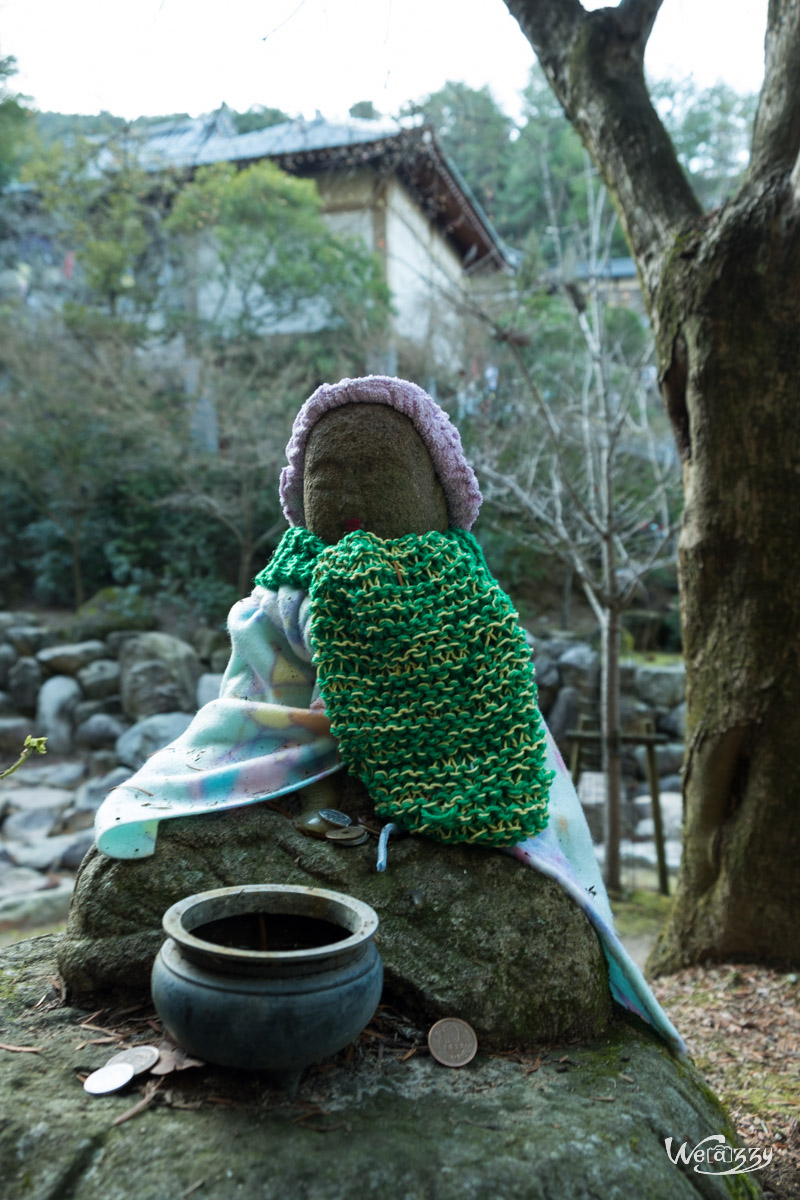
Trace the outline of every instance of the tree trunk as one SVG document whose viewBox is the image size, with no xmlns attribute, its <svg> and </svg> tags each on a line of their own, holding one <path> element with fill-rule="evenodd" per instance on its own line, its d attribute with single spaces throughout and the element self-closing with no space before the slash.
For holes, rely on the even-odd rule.
<svg viewBox="0 0 800 1200">
<path fill-rule="evenodd" d="M 800 964 L 800 595 L 792 562 L 800 546 L 800 425 L 798 418 L 800 272 L 800 10 L 797 0 L 769 0 L 766 40 L 766 74 L 756 119 L 750 168 L 736 199 L 714 214 L 703 214 L 646 91 L 643 51 L 663 0 L 621 0 L 617 6 L 585 11 L 579 0 L 505 0 L 531 42 L 557 96 L 597 163 L 614 200 L 636 261 L 652 320 L 664 397 L 684 462 L 685 508 L 679 551 L 688 705 L 682 865 L 671 919 L 650 960 L 660 972 L 703 961 L 742 959 L 777 965 Z"/>
<path fill-rule="evenodd" d="M 800 961 L 800 598 L 793 561 L 800 547 L 800 424 L 797 411 L 800 352 L 797 323 L 800 306 L 800 225 L 787 184 L 745 194 L 674 260 L 657 298 L 663 362 L 672 353 L 665 381 L 666 399 L 684 455 L 685 508 L 679 547 L 688 700 L 683 855 L 673 913 L 648 965 L 659 972 L 707 960 L 750 959 L 779 966 Z"/>
</svg>

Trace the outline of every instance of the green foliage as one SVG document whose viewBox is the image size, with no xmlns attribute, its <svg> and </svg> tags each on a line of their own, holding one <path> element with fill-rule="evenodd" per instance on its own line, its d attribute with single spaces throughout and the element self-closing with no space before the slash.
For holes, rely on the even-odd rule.
<svg viewBox="0 0 800 1200">
<path fill-rule="evenodd" d="M 23 103 L 23 97 L 9 90 L 9 81 L 17 72 L 16 60 L 12 55 L 0 59 L 0 191 L 16 176 L 20 161 L 24 154 L 25 142 L 31 115 Z"/>
<path fill-rule="evenodd" d="M 68 146 L 58 142 L 27 165 L 23 178 L 37 189 L 43 208 L 54 220 L 55 234 L 65 251 L 74 257 L 75 268 L 66 297 L 94 309 L 98 305 L 113 317 L 142 315 L 151 309 L 157 294 L 157 281 L 165 263 L 160 218 L 171 186 L 156 183 L 137 162 L 138 140 L 115 135 L 103 141 L 76 139 Z"/>
<path fill-rule="evenodd" d="M 178 240 L 182 271 L 205 291 L 210 316 L 197 315 L 198 321 L 212 335 L 258 336 L 266 326 L 283 332 L 340 325 L 343 311 L 356 300 L 371 329 L 382 329 L 388 314 L 388 296 L 376 259 L 357 242 L 336 237 L 322 221 L 320 200 L 313 181 L 292 178 L 271 162 L 264 162 L 240 171 L 227 164 L 200 169 L 190 183 L 178 193 L 164 229 Z"/>
<path fill-rule="evenodd" d="M 652 98 L 671 137 L 679 159 L 690 178 L 698 198 L 706 209 L 718 207 L 731 195 L 742 178 L 748 162 L 750 141 L 757 103 L 756 94 L 739 94 L 727 84 L 720 82 L 708 88 L 700 88 L 692 78 L 679 81 L 661 81 L 651 87 Z"/>
<path fill-rule="evenodd" d="M 234 125 L 237 133 L 241 134 L 255 131 L 288 121 L 290 117 L 281 109 L 259 105 L 255 105 L 245 112 L 236 112 L 232 114 Z"/>
<path fill-rule="evenodd" d="M 379 119 L 381 115 L 371 100 L 364 100 L 356 103 L 349 108 L 349 115 L 354 118 L 359 119 L 374 120 Z"/>
<path fill-rule="evenodd" d="M 413 114 L 421 114 L 436 132 L 444 148 L 484 209 L 503 229 L 504 199 L 508 185 L 508 173 L 511 156 L 511 138 L 514 127 L 512 120 L 500 109 L 488 88 L 474 89 L 463 83 L 450 81 L 419 105 L 410 106 L 407 111 Z"/>
</svg>

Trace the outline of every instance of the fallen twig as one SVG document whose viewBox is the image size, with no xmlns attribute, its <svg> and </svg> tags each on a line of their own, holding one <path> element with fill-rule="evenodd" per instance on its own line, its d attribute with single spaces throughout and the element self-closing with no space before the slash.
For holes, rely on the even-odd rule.
<svg viewBox="0 0 800 1200">
<path fill-rule="evenodd" d="M 141 1100 L 131 1108 L 116 1118 L 111 1124 L 115 1126 L 119 1125 L 130 1119 L 146 1109 L 152 1102 L 156 1092 L 161 1086 L 163 1080 L 160 1079 L 150 1082 L 146 1085 L 145 1092 Z"/>
</svg>

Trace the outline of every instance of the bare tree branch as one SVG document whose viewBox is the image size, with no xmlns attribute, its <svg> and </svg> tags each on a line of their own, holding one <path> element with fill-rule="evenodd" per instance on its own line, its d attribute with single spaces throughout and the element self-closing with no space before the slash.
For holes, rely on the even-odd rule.
<svg viewBox="0 0 800 1200">
<path fill-rule="evenodd" d="M 800 75 L 800 0 L 770 0 L 765 43 L 766 72 L 755 121 L 750 164 L 748 175 L 752 178 L 792 168 L 800 152 L 800 90 L 796 84 Z"/>
<path fill-rule="evenodd" d="M 702 209 L 679 164 L 673 146 L 653 106 L 644 79 L 643 60 L 645 47 L 660 5 L 660 0 L 626 0 L 617 7 L 586 12 L 576 0 L 506 0 L 507 6 L 528 38 L 555 92 L 598 166 L 619 208 L 624 228 L 637 260 L 650 299 L 658 282 L 660 249 L 681 230 L 701 216 Z"/>
</svg>

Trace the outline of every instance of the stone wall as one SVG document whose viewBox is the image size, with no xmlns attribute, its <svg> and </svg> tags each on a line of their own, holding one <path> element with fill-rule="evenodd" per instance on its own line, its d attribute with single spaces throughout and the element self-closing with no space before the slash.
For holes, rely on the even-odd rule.
<svg viewBox="0 0 800 1200">
<path fill-rule="evenodd" d="M 71 888 L 72 875 L 92 841 L 93 816 L 108 791 L 129 777 L 149 755 L 182 734 L 197 709 L 216 696 L 229 650 L 225 632 L 203 629 L 189 642 L 162 632 L 117 630 L 76 640 L 73 632 L 45 628 L 33 615 L 0 612 L 0 765 L 15 760 L 27 735 L 47 736 L 47 756 L 29 761 L 3 784 L 0 791 L 0 927 L 62 917 Z M 677 865 L 681 817 L 680 782 L 685 717 L 683 667 L 623 666 L 623 711 L 626 730 L 634 730 L 645 718 L 672 740 L 657 749 L 670 865 Z M 541 707 L 564 754 L 570 753 L 569 733 L 584 715 L 592 726 L 598 725 L 599 655 L 588 643 L 564 637 L 537 639 L 534 650 Z M 653 862 L 652 825 L 643 747 L 628 755 L 624 820 L 626 861 Z M 602 842 L 602 794 L 587 754 L 587 772 L 578 788 L 595 842 Z"/>
<path fill-rule="evenodd" d="M 229 651 L 227 635 L 207 629 L 199 630 L 192 644 L 162 632 L 111 631 L 104 636 L 75 640 L 69 632 L 45 628 L 32 614 L 0 613 L 0 770 L 16 760 L 27 735 L 47 736 L 47 756 L 35 756 L 0 784 L 0 930 L 63 920 L 71 892 L 74 872 L 93 840 L 93 816 L 108 791 L 129 777 L 151 753 L 170 742 L 188 726 L 196 710 L 216 695 Z"/>
</svg>

